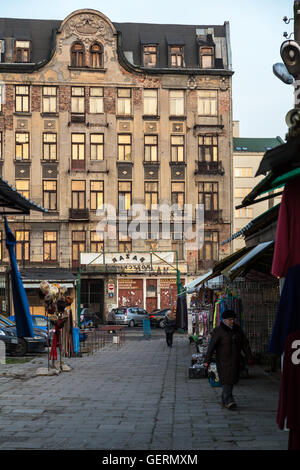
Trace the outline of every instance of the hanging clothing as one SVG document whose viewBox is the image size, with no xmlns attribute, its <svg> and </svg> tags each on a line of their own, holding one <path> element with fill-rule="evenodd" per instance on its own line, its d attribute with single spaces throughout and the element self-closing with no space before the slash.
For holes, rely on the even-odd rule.
<svg viewBox="0 0 300 470">
<path fill-rule="evenodd" d="M 289 268 L 300 263 L 300 189 L 300 177 L 297 177 L 285 185 L 279 210 L 278 220 L 272 267 L 271 272 L 274 276 L 281 277 L 285 277 Z"/>
<path fill-rule="evenodd" d="M 272 353 L 281 355 L 283 352 L 286 340 L 288 335 L 296 330 L 300 329 L 300 283 L 300 264 L 289 269 L 287 274 L 278 305 L 277 311 L 268 350 Z"/>
<path fill-rule="evenodd" d="M 279 398 L 277 414 L 277 423 L 280 429 L 284 429 L 285 419 L 286 421 L 286 427 L 290 430 L 289 443 L 289 450 L 300 449 L 300 395 L 300 329 L 290 334 L 287 338 L 284 350 L 284 354 L 283 367 L 281 377 Z"/>
</svg>

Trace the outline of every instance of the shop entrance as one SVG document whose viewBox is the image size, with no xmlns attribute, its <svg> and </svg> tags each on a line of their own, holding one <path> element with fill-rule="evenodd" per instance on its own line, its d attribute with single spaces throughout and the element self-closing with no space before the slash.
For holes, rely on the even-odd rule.
<svg viewBox="0 0 300 470">
<path fill-rule="evenodd" d="M 104 281 L 101 279 L 92 279 L 94 280 L 86 279 L 81 279 L 81 291 L 80 295 L 81 303 L 84 308 L 89 308 L 90 312 L 96 313 L 102 323 L 104 323 Z"/>
</svg>

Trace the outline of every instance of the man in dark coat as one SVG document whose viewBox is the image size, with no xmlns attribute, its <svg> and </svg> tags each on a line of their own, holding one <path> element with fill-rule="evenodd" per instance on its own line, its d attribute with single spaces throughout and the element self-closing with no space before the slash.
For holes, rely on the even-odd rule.
<svg viewBox="0 0 300 470">
<path fill-rule="evenodd" d="M 235 323 L 235 313 L 231 310 L 226 310 L 223 312 L 221 324 L 213 330 L 211 340 L 208 347 L 204 362 L 206 368 L 210 364 L 214 351 L 216 351 L 216 364 L 219 378 L 223 388 L 222 397 L 222 405 L 229 409 L 237 407 L 232 394 L 234 384 L 238 383 L 241 357 L 241 350 L 245 353 L 246 359 L 252 361 L 252 356 L 249 343 L 241 327 Z"/>
</svg>

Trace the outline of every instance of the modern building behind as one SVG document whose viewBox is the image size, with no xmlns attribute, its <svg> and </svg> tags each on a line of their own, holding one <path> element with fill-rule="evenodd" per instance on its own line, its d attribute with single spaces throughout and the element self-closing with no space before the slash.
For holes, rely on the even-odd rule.
<svg viewBox="0 0 300 470">
<path fill-rule="evenodd" d="M 235 209 L 257 184 L 263 179 L 263 175 L 255 177 L 259 165 L 265 153 L 269 150 L 284 143 L 281 137 L 267 138 L 247 138 L 239 136 L 239 122 L 234 120 L 233 127 L 233 163 L 234 167 L 233 172 L 233 212 L 234 216 L 233 223 L 233 233 L 237 232 L 247 225 L 251 221 L 266 211 L 271 207 L 279 203 L 282 197 L 279 196 L 262 201 L 249 207 L 244 207 L 239 209 Z M 241 236 L 232 241 L 234 252 L 246 245 L 242 236 Z"/>
<path fill-rule="evenodd" d="M 0 19 L 1 60 L 0 69 L 2 96 L 0 123 L 1 153 L 0 168 L 2 177 L 24 195 L 48 209 L 47 213 L 33 213 L 29 216 L 10 217 L 9 222 L 17 241 L 16 253 L 31 306 L 36 313 L 43 311 L 37 290 L 41 278 L 64 283 L 75 293 L 75 281 L 81 267 L 81 303 L 104 314 L 115 305 L 138 305 L 150 309 L 167 307 L 176 300 L 177 286 L 176 272 L 180 271 L 182 281 L 206 272 L 219 259 L 230 253 L 230 247 L 220 245 L 232 232 L 232 73 L 229 24 L 204 26 L 114 23 L 100 12 L 92 9 L 72 12 L 64 21 L 15 19 Z M 170 237 L 164 238 L 163 217 L 160 212 L 158 227 L 159 237 L 148 235 L 145 240 L 132 240 L 122 228 L 120 214 L 127 215 L 134 204 L 144 204 L 148 210 L 157 204 L 192 205 L 193 223 L 196 224 L 195 209 L 197 204 L 205 204 L 203 247 L 189 248 L 185 240 L 180 240 L 181 229 L 171 220 Z M 116 238 L 105 238 L 110 226 L 99 232 L 100 215 L 96 212 L 107 204 L 116 209 Z M 172 261 L 148 264 L 144 261 L 151 250 L 158 252 L 172 252 Z M 103 264 L 80 265 L 80 253 L 97 253 Z M 9 271 L 2 230 L 1 269 L 3 273 Z"/>
</svg>

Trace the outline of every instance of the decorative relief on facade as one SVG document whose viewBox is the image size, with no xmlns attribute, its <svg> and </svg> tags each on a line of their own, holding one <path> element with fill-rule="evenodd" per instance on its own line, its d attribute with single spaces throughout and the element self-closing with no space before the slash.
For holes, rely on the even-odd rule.
<svg viewBox="0 0 300 470">
<path fill-rule="evenodd" d="M 75 16 L 69 19 L 63 29 L 63 38 L 59 40 L 59 53 L 62 49 L 63 40 L 73 36 L 78 40 L 82 42 L 87 48 L 92 42 L 96 42 L 98 41 L 104 44 L 112 43 L 114 39 L 111 29 L 104 19 L 94 14 L 88 13 L 83 13 Z"/>
</svg>

